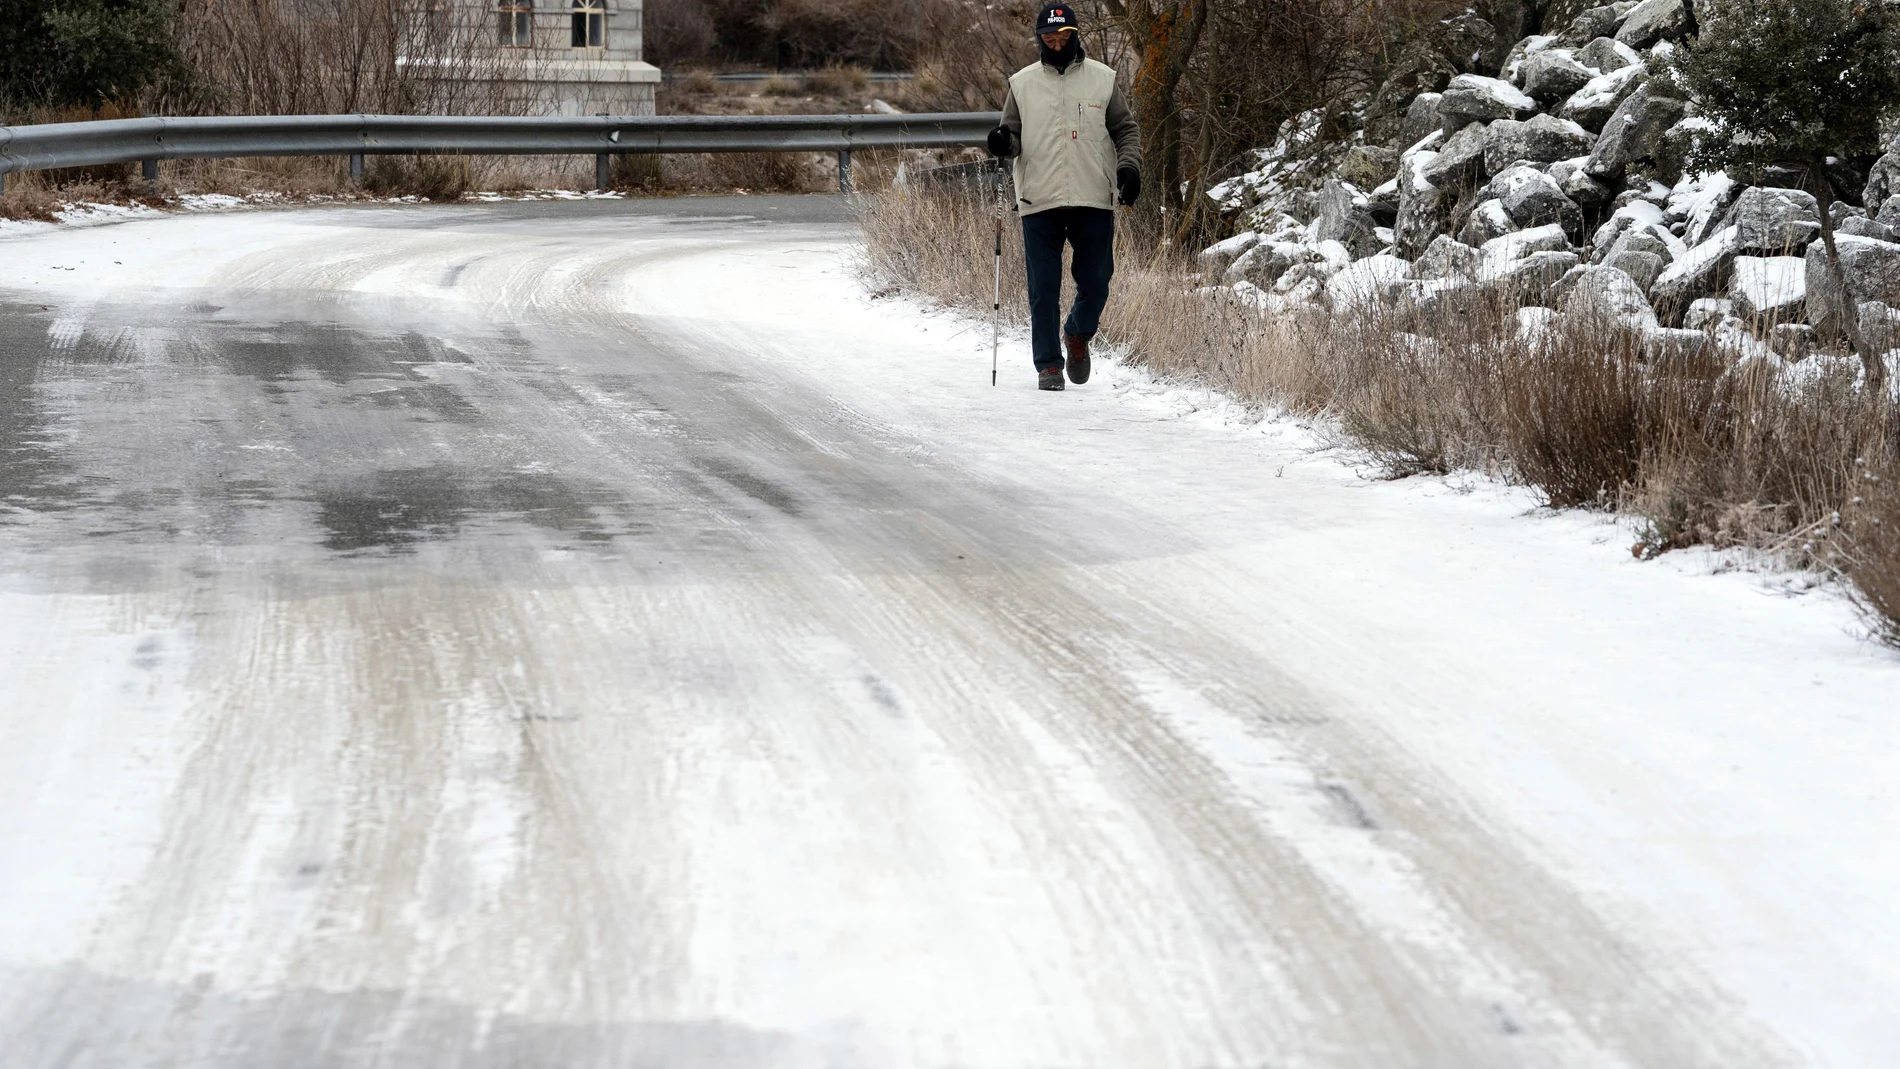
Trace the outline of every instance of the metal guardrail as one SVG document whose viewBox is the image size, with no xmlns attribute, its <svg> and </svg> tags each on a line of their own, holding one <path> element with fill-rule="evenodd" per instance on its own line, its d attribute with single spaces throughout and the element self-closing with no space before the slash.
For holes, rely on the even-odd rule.
<svg viewBox="0 0 1900 1069">
<path fill-rule="evenodd" d="M 781 78 L 804 83 L 815 77 L 835 76 L 832 72 L 818 71 L 736 72 L 717 72 L 710 74 L 713 80 L 720 83 L 743 84 L 766 82 L 774 78 Z M 914 81 L 913 72 L 885 71 L 869 71 L 863 75 L 869 83 L 893 83 Z M 700 72 L 668 68 L 663 73 L 663 79 L 667 81 L 689 80 Z"/>
<path fill-rule="evenodd" d="M 841 190 L 850 191 L 850 152 L 869 149 L 980 146 L 999 118 L 994 112 L 886 115 L 497 117 L 350 115 L 154 118 L 0 127 L 0 190 L 8 172 L 142 162 L 147 180 L 156 181 L 159 160 L 327 155 L 350 156 L 352 178 L 361 179 L 363 156 L 379 154 L 531 155 L 595 155 L 597 186 L 606 187 L 611 157 L 624 154 L 739 152 L 838 152 Z"/>
</svg>

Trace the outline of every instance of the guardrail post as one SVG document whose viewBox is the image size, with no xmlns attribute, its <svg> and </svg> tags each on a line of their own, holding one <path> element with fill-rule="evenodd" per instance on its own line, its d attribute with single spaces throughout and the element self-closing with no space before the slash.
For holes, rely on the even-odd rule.
<svg viewBox="0 0 1900 1069">
<path fill-rule="evenodd" d="M 365 159 L 363 153 L 349 155 L 348 162 L 349 181 L 353 187 L 360 187 L 364 181 Z"/>
<path fill-rule="evenodd" d="M 155 159 L 147 159 L 142 161 L 142 174 L 147 186 L 147 191 L 149 195 L 156 197 L 159 191 L 159 161 Z"/>
<path fill-rule="evenodd" d="M 839 192 L 845 194 L 853 192 L 851 170 L 851 150 L 838 150 L 837 158 L 838 168 Z"/>
<path fill-rule="evenodd" d="M 595 185 L 596 191 L 605 191 L 610 187 L 611 173 L 611 155 L 607 153 L 597 153 L 595 160 Z"/>
</svg>

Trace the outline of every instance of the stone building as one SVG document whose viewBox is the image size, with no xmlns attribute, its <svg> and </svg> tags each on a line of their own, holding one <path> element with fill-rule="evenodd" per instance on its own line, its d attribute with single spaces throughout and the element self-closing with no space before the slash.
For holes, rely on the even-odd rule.
<svg viewBox="0 0 1900 1069">
<path fill-rule="evenodd" d="M 652 115 L 655 109 L 655 92 L 662 72 L 642 60 L 643 34 L 643 0 L 457 0 L 459 20 L 473 26 L 478 49 L 493 49 L 493 55 L 472 66 L 510 111 L 533 115 Z"/>
</svg>

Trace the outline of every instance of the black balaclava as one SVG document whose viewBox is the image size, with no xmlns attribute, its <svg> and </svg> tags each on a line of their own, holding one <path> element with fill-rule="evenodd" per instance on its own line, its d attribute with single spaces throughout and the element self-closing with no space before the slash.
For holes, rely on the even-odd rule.
<svg viewBox="0 0 1900 1069">
<path fill-rule="evenodd" d="M 1059 71 L 1065 71 L 1069 65 L 1083 58 L 1083 54 L 1079 33 L 1071 32 L 1063 35 L 1065 42 L 1062 50 L 1052 50 L 1038 38 L 1038 46 L 1041 62 L 1053 66 Z"/>
</svg>

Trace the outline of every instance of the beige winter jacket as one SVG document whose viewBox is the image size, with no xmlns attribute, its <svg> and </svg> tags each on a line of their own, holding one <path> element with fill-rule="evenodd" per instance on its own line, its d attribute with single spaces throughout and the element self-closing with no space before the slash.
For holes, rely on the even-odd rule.
<svg viewBox="0 0 1900 1069">
<path fill-rule="evenodd" d="M 1111 67 L 1084 57 L 1062 71 L 1039 61 L 1012 75 L 1001 124 L 1012 132 L 1013 176 L 1021 213 L 1027 215 L 1057 207 L 1078 206 L 1111 209 L 1117 204 L 1115 174 L 1120 166 L 1140 167 L 1140 131 Z"/>
</svg>

